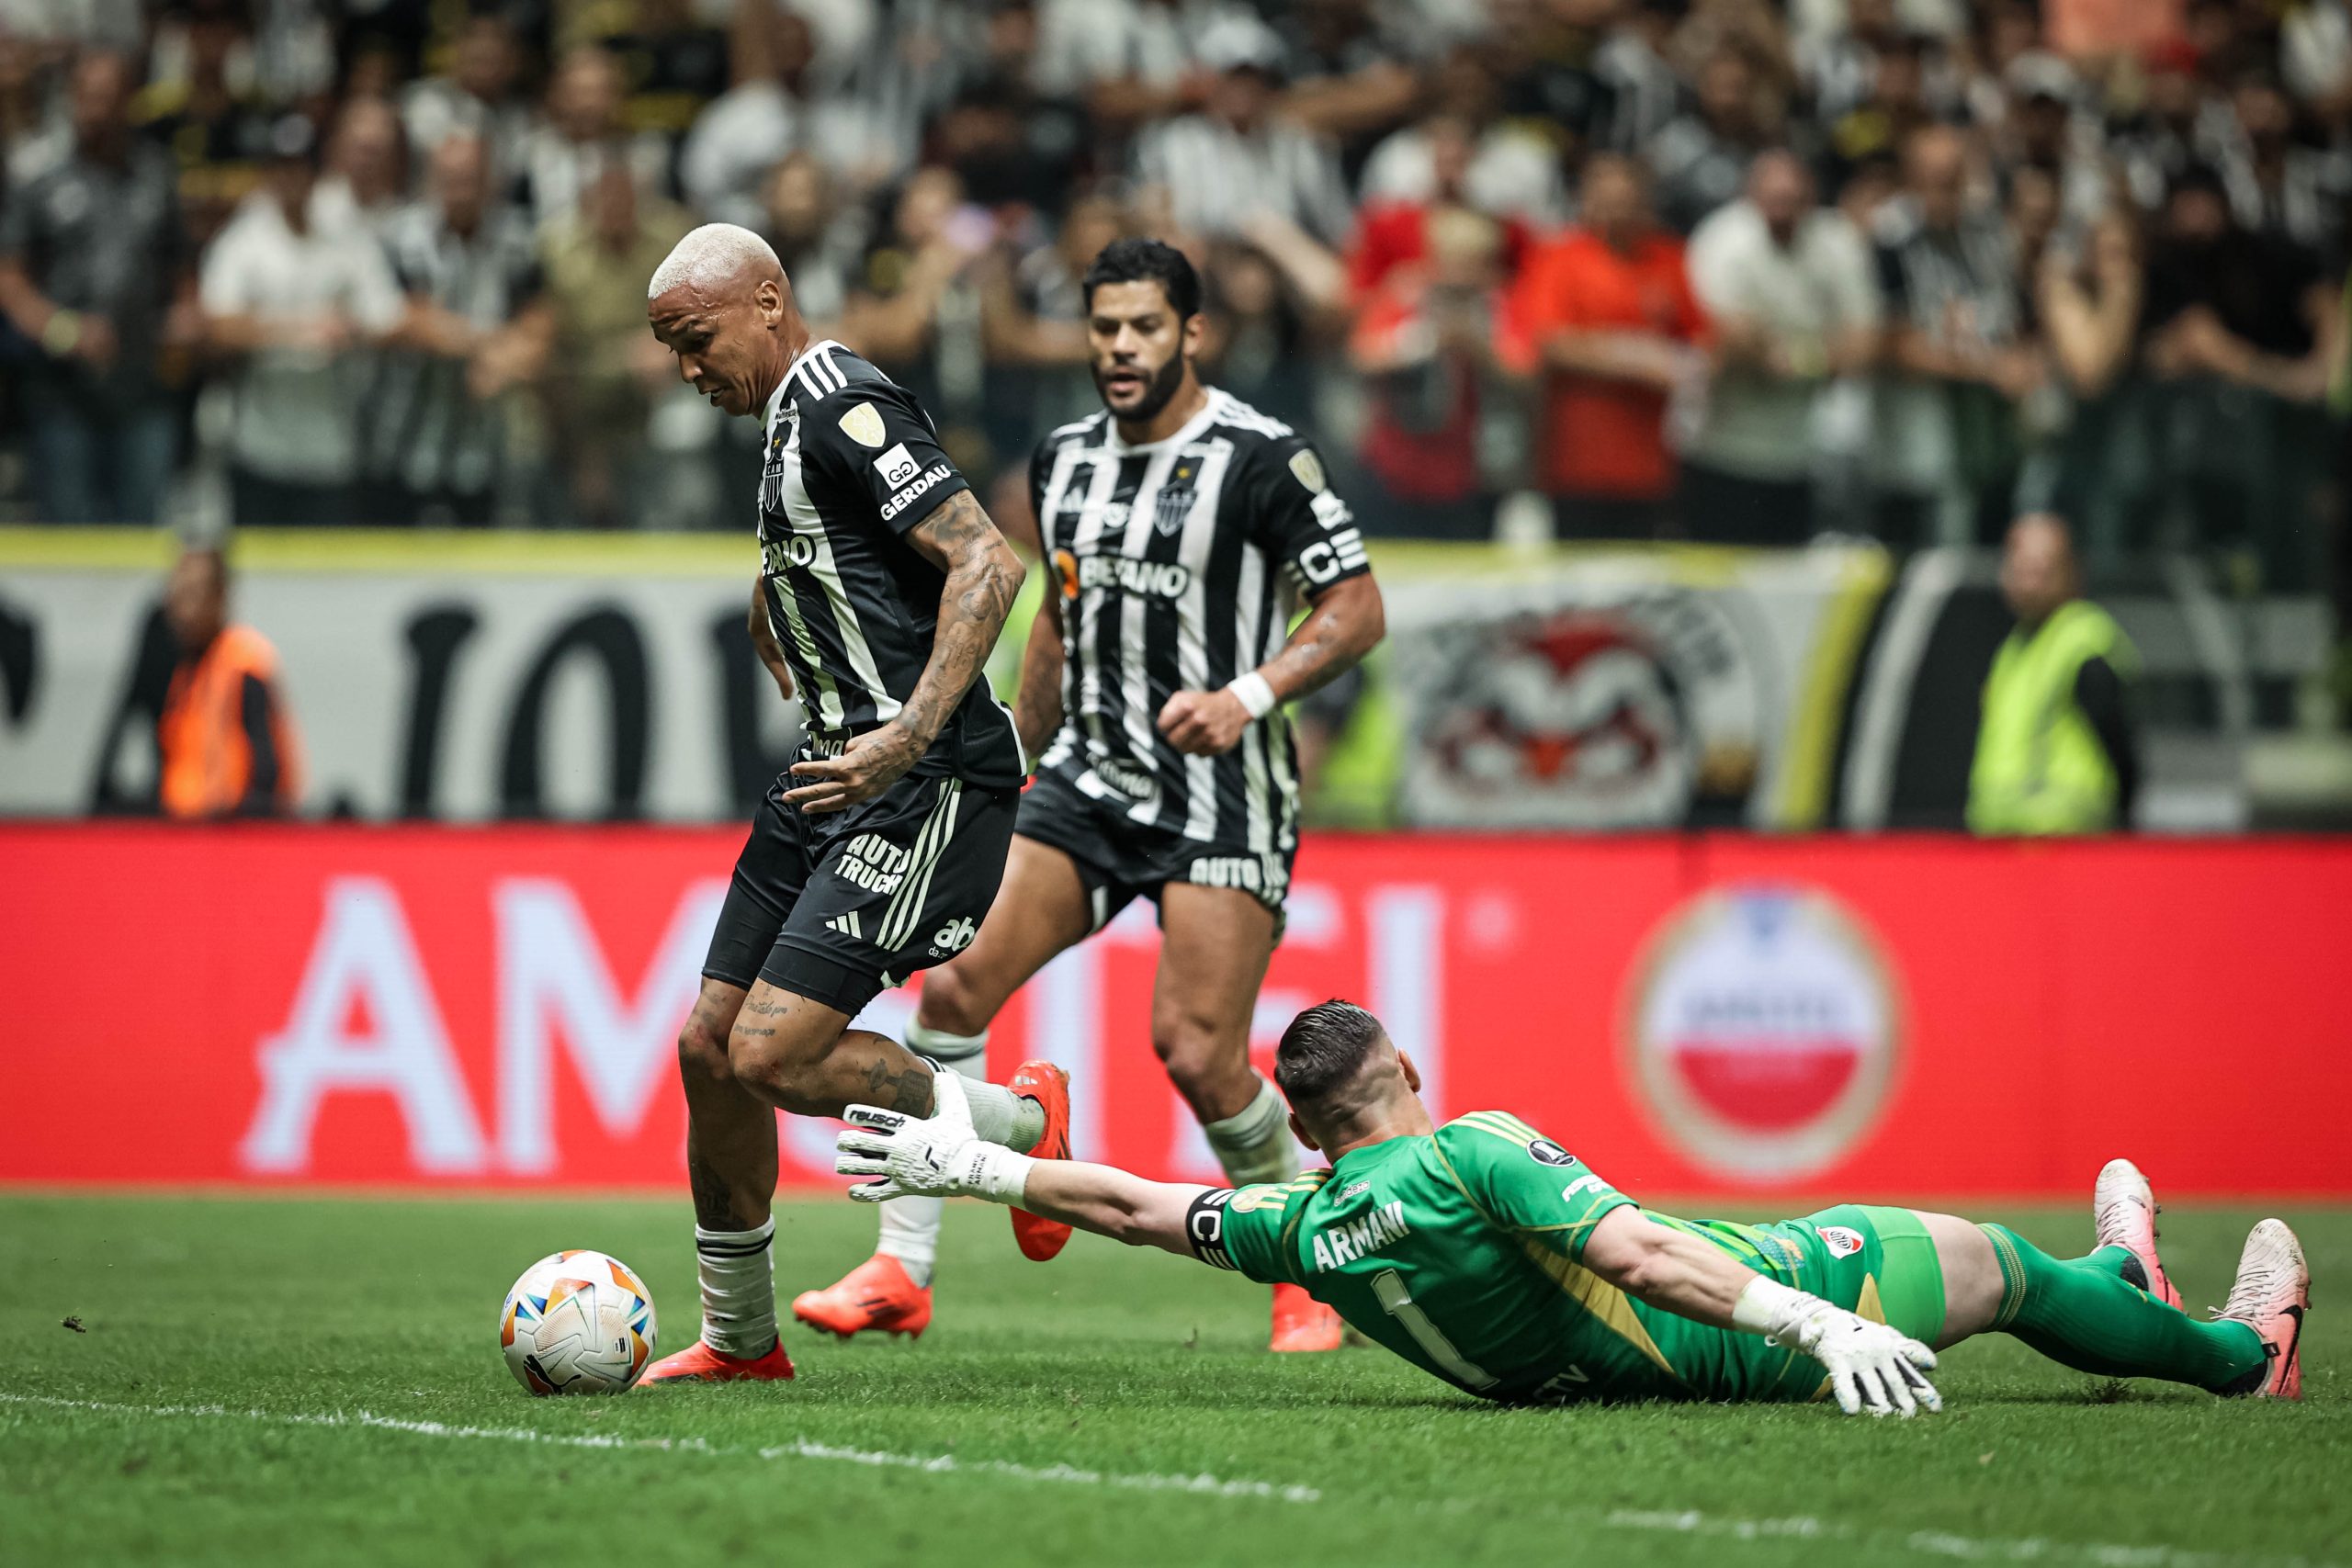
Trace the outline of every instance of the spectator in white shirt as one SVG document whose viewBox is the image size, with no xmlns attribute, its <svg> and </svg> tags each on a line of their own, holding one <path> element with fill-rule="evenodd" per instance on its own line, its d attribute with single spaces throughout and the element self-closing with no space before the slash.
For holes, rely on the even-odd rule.
<svg viewBox="0 0 2352 1568">
<path fill-rule="evenodd" d="M 235 404 L 227 456 L 236 520 L 255 525 L 333 524 L 349 520 L 361 456 L 361 412 L 373 369 L 370 349 L 401 324 L 404 305 L 383 254 L 368 231 L 347 221 L 322 222 L 315 206 L 315 135 L 307 119 L 288 115 L 273 128 L 265 182 L 243 205 L 205 258 L 199 285 L 208 348 L 234 366 L 228 384 Z"/>
<path fill-rule="evenodd" d="M 489 148 L 494 166 L 503 166 L 511 159 L 530 122 L 529 110 L 515 89 L 518 69 L 518 50 L 512 25 L 499 14 L 485 12 L 470 16 L 458 36 L 448 74 L 424 78 L 408 86 L 399 104 L 409 141 L 417 158 L 424 162 L 448 135 L 462 132 L 481 138 Z"/>
<path fill-rule="evenodd" d="M 1808 536 L 1815 527 L 1815 423 L 1824 397 L 1841 377 L 1864 369 L 1873 355 L 1880 309 L 1869 246 L 1841 213 L 1818 205 L 1812 179 L 1802 163 L 1787 151 L 1771 151 L 1754 160 L 1745 196 L 1701 221 L 1690 243 L 1688 264 L 1693 288 L 1716 328 L 1718 363 L 1703 423 L 1685 457 L 1682 481 L 1685 515 L 1692 536 L 1723 542 L 1794 545 Z"/>
<path fill-rule="evenodd" d="M 346 102 L 328 138 L 324 170 L 312 200 L 323 224 L 355 220 L 375 231 L 408 200 L 409 192 L 409 158 L 401 120 L 382 98 L 356 97 Z"/>
<path fill-rule="evenodd" d="M 1475 141 L 1463 184 L 1465 203 L 1493 219 L 1552 225 L 1566 218 L 1567 203 L 1557 149 L 1549 137 L 1524 119 L 1503 119 L 1497 82 L 1472 48 L 1454 51 L 1436 71 L 1430 93 L 1436 107 L 1430 117 L 1390 134 L 1374 148 L 1363 171 L 1361 196 L 1367 206 L 1386 202 L 1427 203 L 1439 193 L 1439 122 L 1459 124 Z"/>
<path fill-rule="evenodd" d="M 1139 141 L 1136 158 L 1140 177 L 1166 190 L 1172 220 L 1186 232 L 1215 239 L 1238 237 L 1255 218 L 1267 213 L 1306 232 L 1327 246 L 1344 240 L 1353 215 L 1334 151 L 1328 142 L 1274 116 L 1275 99 L 1281 88 L 1283 53 L 1279 38 L 1256 19 L 1238 16 L 1216 21 L 1199 39 L 1200 57 L 1216 72 L 1203 111 L 1155 126 Z"/>
<path fill-rule="evenodd" d="M 711 220 L 758 229 L 763 210 L 763 190 L 770 172 L 789 153 L 812 142 L 806 96 L 816 45 L 808 24 L 797 15 L 755 3 L 739 6 L 729 24 L 730 88 L 702 110 L 685 139 L 680 162 L 683 191 L 695 210 Z"/>
<path fill-rule="evenodd" d="M 1234 0 L 1040 0 L 1035 83 L 1045 94 L 1083 100 L 1098 130 L 1121 141 L 1147 123 L 1198 107 L 1206 96 L 1211 73 L 1202 50 L 1213 26 L 1238 12 Z"/>
<path fill-rule="evenodd" d="M 607 50 L 583 46 L 563 56 L 548 88 L 544 116 L 524 135 L 518 154 L 523 200 L 542 232 L 561 225 L 578 211 L 584 194 L 610 163 L 627 165 L 640 189 L 666 189 L 668 144 L 657 132 L 626 137 L 620 119 L 625 89 L 619 62 Z"/>
</svg>

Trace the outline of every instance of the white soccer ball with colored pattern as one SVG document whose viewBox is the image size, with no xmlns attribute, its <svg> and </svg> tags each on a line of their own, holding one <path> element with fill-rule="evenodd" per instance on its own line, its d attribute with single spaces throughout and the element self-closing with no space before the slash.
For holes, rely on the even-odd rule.
<svg viewBox="0 0 2352 1568">
<path fill-rule="evenodd" d="M 650 1294 L 635 1272 L 610 1256 L 594 1250 L 571 1249 L 547 1257 L 527 1269 L 507 1295 L 500 1314 L 501 1341 L 508 1368 L 533 1395 L 623 1392 L 633 1385 L 651 1360 L 657 1340 L 655 1312 Z"/>
</svg>

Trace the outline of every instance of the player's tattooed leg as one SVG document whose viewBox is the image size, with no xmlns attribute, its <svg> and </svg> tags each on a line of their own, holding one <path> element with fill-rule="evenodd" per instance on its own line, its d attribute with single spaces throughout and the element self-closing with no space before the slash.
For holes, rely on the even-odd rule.
<svg viewBox="0 0 2352 1568">
<path fill-rule="evenodd" d="M 933 1069 L 899 1048 L 899 1054 L 910 1056 L 907 1068 L 894 1072 L 890 1061 L 877 1052 L 866 1069 L 865 1083 L 869 1097 L 864 1101 L 914 1116 L 928 1117 L 933 1110 Z M 888 1044 L 880 1036 L 868 1036 Z"/>
<path fill-rule="evenodd" d="M 680 1074 L 689 1110 L 688 1168 L 697 1222 L 707 1229 L 749 1230 L 766 1222 L 777 1175 L 777 1155 L 773 1111 L 739 1084 L 728 1055 L 730 1025 L 738 1017 L 744 992 L 708 977 L 679 1039 Z"/>
<path fill-rule="evenodd" d="M 837 1116 L 850 1104 L 871 1104 L 923 1117 L 932 1112 L 931 1067 L 897 1042 L 868 1031 L 848 1029 L 847 1013 L 763 981 L 753 987 L 733 1023 L 728 1052 L 737 1084 L 763 1101 L 799 1115 Z"/>
</svg>

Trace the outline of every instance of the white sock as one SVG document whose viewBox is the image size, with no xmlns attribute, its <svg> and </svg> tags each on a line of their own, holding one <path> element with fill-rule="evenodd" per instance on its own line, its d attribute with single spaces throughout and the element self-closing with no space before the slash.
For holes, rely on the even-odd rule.
<svg viewBox="0 0 2352 1568">
<path fill-rule="evenodd" d="M 1033 1150 L 1045 1134 L 1044 1109 L 1036 1100 L 984 1079 L 981 1055 L 976 1055 L 970 1058 L 970 1071 L 956 1064 L 956 1071 L 967 1079 L 967 1098 L 978 1136 L 1024 1154 Z M 964 1037 L 934 1034 L 918 1025 L 910 1027 L 908 1046 L 920 1055 L 931 1055 L 917 1042 L 918 1036 L 948 1041 L 978 1039 L 984 1050 L 986 1036 Z"/>
<path fill-rule="evenodd" d="M 1290 1133 L 1284 1105 L 1274 1086 L 1254 1072 L 1260 1087 L 1257 1094 L 1244 1110 L 1229 1118 L 1204 1124 L 1204 1133 L 1229 1180 L 1237 1186 L 1283 1181 L 1299 1174 L 1299 1150 Z"/>
<path fill-rule="evenodd" d="M 713 1348 L 737 1359 L 753 1359 L 764 1354 L 778 1342 L 771 1255 L 774 1218 L 753 1230 L 736 1232 L 708 1230 L 696 1225 L 695 1235 L 703 1316 L 702 1339 Z"/>
<path fill-rule="evenodd" d="M 918 1287 L 929 1287 L 934 1271 L 938 1239 L 944 1217 L 944 1201 L 937 1197 L 906 1196 L 881 1204 L 876 1253 L 898 1258 Z M 907 1028 L 905 1043 L 909 1049 L 938 1066 L 948 1067 L 973 1085 L 984 1084 L 987 1031 L 969 1036 L 953 1034 L 914 1023 Z"/>
</svg>

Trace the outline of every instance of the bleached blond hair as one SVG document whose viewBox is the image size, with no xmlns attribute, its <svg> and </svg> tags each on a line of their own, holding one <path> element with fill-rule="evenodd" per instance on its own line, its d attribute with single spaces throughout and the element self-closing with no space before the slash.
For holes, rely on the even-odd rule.
<svg viewBox="0 0 2352 1568">
<path fill-rule="evenodd" d="M 728 223 L 708 223 L 696 228 L 681 239 L 651 276 L 648 289 L 648 300 L 657 299 L 675 288 L 685 287 L 709 293 L 748 270 L 759 268 L 782 276 L 782 264 L 768 242 L 749 229 Z"/>
</svg>

